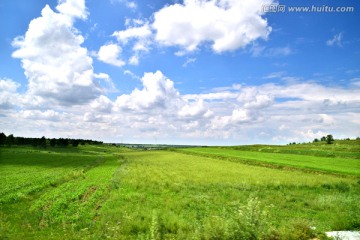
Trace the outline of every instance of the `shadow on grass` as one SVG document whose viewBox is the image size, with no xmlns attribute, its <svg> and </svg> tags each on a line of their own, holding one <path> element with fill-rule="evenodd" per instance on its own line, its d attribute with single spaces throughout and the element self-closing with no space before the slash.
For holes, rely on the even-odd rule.
<svg viewBox="0 0 360 240">
<path fill-rule="evenodd" d="M 112 152 L 106 148 L 96 147 L 63 147 L 65 148 L 57 147 L 50 147 L 44 148 L 13 146 L 11 147 L 0 147 L 0 166 L 18 165 L 21 166 L 33 166 L 55 168 L 53 167 L 70 168 L 85 167 L 95 165 L 99 165 L 100 159 L 104 159 L 104 157 L 108 157 Z"/>
</svg>

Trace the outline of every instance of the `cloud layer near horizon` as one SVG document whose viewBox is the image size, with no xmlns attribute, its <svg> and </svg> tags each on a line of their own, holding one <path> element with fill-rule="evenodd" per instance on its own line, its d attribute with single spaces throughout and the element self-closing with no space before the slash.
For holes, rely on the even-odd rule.
<svg viewBox="0 0 360 240">
<path fill-rule="evenodd" d="M 153 141 L 157 139 L 165 141 L 175 142 L 187 139 L 203 143 L 207 141 L 225 142 L 250 142 L 271 141 L 278 142 L 301 141 L 307 141 L 328 133 L 344 132 L 353 137 L 354 130 L 359 124 L 360 114 L 352 110 L 360 108 L 360 98 L 358 94 L 359 88 L 348 89 L 333 87 L 326 87 L 312 82 L 285 84 L 287 85 L 267 84 L 256 86 L 230 86 L 223 90 L 200 94 L 182 94 L 174 87 L 174 82 L 166 77 L 160 70 L 154 73 L 145 73 L 141 80 L 142 88 L 134 89 L 132 93 L 118 96 L 116 100 L 112 101 L 108 97 L 101 95 L 89 102 L 65 107 L 60 106 L 42 109 L 29 109 L 23 100 L 29 98 L 28 93 L 22 94 L 16 93 L 17 83 L 8 79 L 0 81 L 1 101 L 0 105 L 6 110 L 2 118 L 4 129 L 15 129 L 16 134 L 28 134 L 44 135 L 48 132 L 52 136 L 80 136 L 90 138 L 96 136 L 109 141 L 121 140 L 136 141 Z M 34 132 L 33 124 L 42 126 L 38 132 Z"/>
</svg>

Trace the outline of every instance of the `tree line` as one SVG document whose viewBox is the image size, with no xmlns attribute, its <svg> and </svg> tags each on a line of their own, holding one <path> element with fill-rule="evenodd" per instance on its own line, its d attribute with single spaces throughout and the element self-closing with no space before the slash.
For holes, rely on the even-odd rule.
<svg viewBox="0 0 360 240">
<path fill-rule="evenodd" d="M 331 144 L 335 141 L 334 137 L 330 134 L 329 135 L 321 137 L 320 140 L 316 138 L 312 141 L 315 143 L 316 142 L 326 142 L 327 144 Z"/>
<path fill-rule="evenodd" d="M 320 138 L 316 138 L 311 142 L 316 143 L 324 142 L 328 144 L 332 144 L 337 140 L 351 140 L 350 138 L 340 139 L 336 139 L 332 136 L 334 135 L 329 134 Z M 305 144 L 305 141 L 304 143 L 300 143 L 292 142 L 287 145 Z M 358 137 L 353 140 L 360 140 L 360 137 Z M 309 143 L 311 143 L 310 141 Z"/>
<path fill-rule="evenodd" d="M 324 136 L 320 138 L 321 139 L 315 138 L 313 141 L 313 143 L 320 142 L 326 142 L 328 144 L 332 144 L 335 140 L 333 136 L 334 135 L 329 134 L 326 136 Z M 295 145 L 298 143 L 294 142 L 292 142 L 287 145 Z M 301 144 L 300 142 L 299 144 Z"/>
<path fill-rule="evenodd" d="M 81 139 L 59 138 L 45 138 L 44 136 L 40 138 L 18 137 L 16 137 L 12 134 L 11 134 L 7 136 L 2 132 L 1 134 L 0 132 L 0 146 L 13 146 L 11 145 L 26 146 L 26 145 L 30 146 L 46 148 L 47 146 L 56 147 L 54 146 L 60 147 L 64 147 L 71 146 L 76 147 L 80 144 L 81 145 L 90 144 L 94 145 L 98 145 L 104 143 L 101 141 L 97 141 L 85 139 Z"/>
</svg>

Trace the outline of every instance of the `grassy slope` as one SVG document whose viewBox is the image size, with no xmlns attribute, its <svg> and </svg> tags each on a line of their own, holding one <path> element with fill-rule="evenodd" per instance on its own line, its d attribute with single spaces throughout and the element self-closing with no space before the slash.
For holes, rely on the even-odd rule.
<svg viewBox="0 0 360 240">
<path fill-rule="evenodd" d="M 88 146 L 76 148 L 52 148 L 44 150 L 38 150 L 31 148 L 0 148 L 1 159 L 0 180 L 2 184 L 0 192 L 1 215 L 0 228 L 0 236 L 5 238 L 16 239 L 29 237 L 40 239 L 56 234 L 58 238 L 65 237 L 81 228 L 94 225 L 93 219 L 111 187 L 111 176 L 119 166 L 118 158 L 106 152 L 108 149 L 101 147 Z"/>
<path fill-rule="evenodd" d="M 237 147 L 223 147 L 193 148 L 181 150 L 184 152 L 210 156 L 216 156 L 225 159 L 251 163 L 252 160 L 255 163 L 260 162 L 277 165 L 294 167 L 342 174 L 360 176 L 360 141 L 343 141 L 352 143 L 344 144 L 341 140 L 337 145 L 311 144 L 284 146 L 266 146 L 260 145 Z M 328 156 L 333 155 L 333 157 Z"/>
<path fill-rule="evenodd" d="M 331 144 L 327 144 L 324 142 L 301 144 L 283 146 L 269 145 L 258 145 L 238 146 L 228 147 L 226 148 L 240 150 L 251 151 L 277 153 L 284 153 L 291 154 L 304 155 L 324 157 L 336 157 L 341 158 L 360 159 L 360 140 L 338 140 Z"/>
<path fill-rule="evenodd" d="M 304 220 L 322 230 L 353 228 L 358 224 L 360 219 L 354 216 L 360 211 L 357 205 L 359 198 L 359 186 L 355 180 L 328 175 L 299 172 L 245 165 L 240 163 L 198 156 L 189 156 L 179 153 L 160 151 L 153 152 L 137 152 L 126 154 L 126 161 L 122 170 L 114 177 L 122 182 L 119 189 L 112 192 L 109 199 L 103 207 L 103 224 L 110 224 L 116 231 L 108 233 L 113 237 L 118 234 L 123 236 L 127 239 L 136 239 L 139 235 L 144 236 L 149 233 L 154 215 L 159 216 L 158 222 L 164 238 L 176 237 L 180 239 L 189 239 L 200 236 L 206 239 L 213 229 L 207 229 L 209 225 L 220 228 L 224 233 L 225 227 L 217 226 L 233 218 L 237 208 L 248 201 L 252 197 L 260 198 L 263 206 L 272 205 L 270 223 L 279 228 L 286 226 L 290 229 L 293 225 Z"/>
<path fill-rule="evenodd" d="M 186 239 L 231 239 L 231 233 L 240 236 L 238 231 L 262 237 L 261 229 L 274 229 L 277 239 L 297 239 L 308 230 L 308 226 L 316 226 L 319 231 L 331 230 L 360 229 L 360 209 L 358 205 L 360 198 L 360 184 L 356 178 L 272 168 L 243 164 L 237 161 L 226 161 L 212 157 L 197 156 L 167 151 L 129 151 L 123 148 L 86 146 L 77 148 L 36 150 L 29 148 L 0 148 L 0 180 L 2 184 L 0 190 L 0 238 L 18 239 L 23 238 L 50 239 Z M 268 216 L 263 215 L 264 210 L 268 210 Z M 258 150 L 246 150 L 256 154 Z M 271 153 L 279 157 L 283 154 Z M 257 228 L 249 227 L 256 223 Z"/>
</svg>

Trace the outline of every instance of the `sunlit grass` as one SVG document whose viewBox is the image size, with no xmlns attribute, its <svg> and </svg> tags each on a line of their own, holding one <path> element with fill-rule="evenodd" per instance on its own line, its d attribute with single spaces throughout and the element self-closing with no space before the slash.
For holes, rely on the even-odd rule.
<svg viewBox="0 0 360 240">
<path fill-rule="evenodd" d="M 337 230 L 353 230 L 360 229 L 360 184 L 359 179 L 347 170 L 340 175 L 330 169 L 326 171 L 305 171 L 300 167 L 304 162 L 299 163 L 297 167 L 277 167 L 277 159 L 292 157 L 294 163 L 307 156 L 294 154 L 268 153 L 278 157 L 271 158 L 272 155 L 255 155 L 259 157 L 271 156 L 265 159 L 257 159 L 252 161 L 269 161 L 265 167 L 260 164 L 251 164 L 228 157 L 199 153 L 192 155 L 187 152 L 159 151 L 137 151 L 103 145 L 105 146 L 79 146 L 79 148 L 54 148 L 40 149 L 23 147 L 1 148 L 0 171 L 0 238 L 9 239 L 195 239 L 301 239 L 319 238 L 324 231 Z M 205 148 L 207 152 L 211 149 L 221 155 L 229 149 Z M 321 170 L 323 162 L 330 159 L 322 157 L 316 167 Z M 247 150 L 243 154 L 258 154 L 257 150 Z M 245 149 L 229 150 L 239 153 Z M 355 170 L 359 170 L 355 164 Z"/>
<path fill-rule="evenodd" d="M 263 163 L 267 163 L 282 166 L 287 166 L 305 169 L 329 172 L 334 173 L 355 175 L 360 177 L 360 163 L 359 159 L 325 157 L 321 157 L 308 155 L 303 155 L 279 153 L 271 153 L 259 151 L 250 151 L 238 150 L 227 148 L 192 148 L 181 150 L 184 152 L 203 155 L 206 156 L 212 156 L 233 161 L 241 161 L 254 164 Z"/>
<path fill-rule="evenodd" d="M 159 151 L 157 152 L 137 152 L 126 154 L 126 162 L 120 172 L 114 177 L 121 181 L 120 187 L 112 192 L 102 211 L 104 223 L 121 223 L 117 231 L 128 238 L 135 238 L 140 234 L 147 235 L 153 211 L 159 213 L 164 236 L 181 236 L 180 239 L 198 236 L 189 234 L 197 232 L 201 237 L 203 229 L 209 221 L 231 218 L 236 208 L 244 204 L 252 197 L 258 197 L 264 206 L 274 206 L 268 211 L 272 213 L 272 222 L 281 225 L 293 221 L 307 219 L 315 225 L 324 229 L 337 219 L 324 220 L 329 213 L 324 206 L 324 202 L 318 203 L 316 199 L 321 196 L 338 196 L 337 200 L 326 205 L 327 209 L 331 208 L 335 216 L 343 215 L 341 222 L 349 215 L 359 199 L 359 195 L 354 193 L 358 187 L 353 179 L 341 178 L 330 175 L 307 173 L 299 171 L 287 171 L 243 164 L 198 156 L 190 156 L 171 152 Z M 352 199 L 346 198 L 349 193 L 355 194 Z M 341 200 L 347 199 L 347 205 L 341 204 Z M 303 211 L 308 208 L 309 212 Z"/>
</svg>

